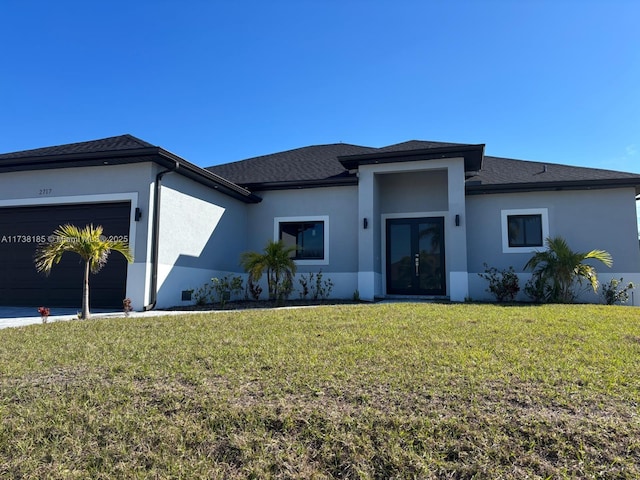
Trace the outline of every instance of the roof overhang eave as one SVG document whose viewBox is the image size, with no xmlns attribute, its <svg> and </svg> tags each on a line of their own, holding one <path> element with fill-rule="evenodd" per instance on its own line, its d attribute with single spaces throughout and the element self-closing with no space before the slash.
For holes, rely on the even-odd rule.
<svg viewBox="0 0 640 480">
<path fill-rule="evenodd" d="M 0 159 L 0 172 L 30 171 L 66 168 L 117 165 L 136 163 L 152 162 L 167 168 L 173 168 L 178 164 L 179 173 L 197 182 L 248 203 L 260 203 L 261 198 L 253 194 L 248 190 L 191 163 L 178 156 L 159 147 L 145 147 L 143 148 L 94 152 L 44 156 L 24 157 L 4 160 Z"/>
<path fill-rule="evenodd" d="M 569 181 L 562 181 L 538 183 L 527 183 L 493 184 L 483 185 L 467 184 L 465 187 L 466 193 L 470 195 L 483 194 L 544 191 L 581 190 L 589 190 L 615 188 L 635 188 L 636 195 L 640 195 L 640 179 L 607 179 L 609 180 Z"/>
<path fill-rule="evenodd" d="M 163 149 L 158 148 L 158 158 L 154 159 L 155 162 L 168 168 L 172 167 L 177 163 L 179 166 L 177 172 L 199 183 L 219 191 L 244 202 L 249 203 L 260 203 L 262 198 L 254 194 L 249 190 L 225 179 L 224 178 L 187 161 L 176 155 Z"/>
<path fill-rule="evenodd" d="M 478 144 L 476 145 L 468 145 L 430 148 L 415 150 L 399 151 L 343 156 L 337 157 L 341 164 L 348 170 L 353 170 L 357 169 L 362 165 L 393 163 L 450 158 L 463 157 L 465 164 L 465 171 L 469 172 L 478 171 L 482 168 L 482 164 L 484 156 L 485 144 Z"/>
<path fill-rule="evenodd" d="M 254 192 L 269 190 L 285 190 L 311 188 L 317 188 L 339 186 L 354 186 L 358 184 L 358 178 L 354 175 L 352 176 L 339 178 L 295 181 L 275 182 L 269 182 L 251 183 L 243 184 L 244 187 Z"/>
</svg>

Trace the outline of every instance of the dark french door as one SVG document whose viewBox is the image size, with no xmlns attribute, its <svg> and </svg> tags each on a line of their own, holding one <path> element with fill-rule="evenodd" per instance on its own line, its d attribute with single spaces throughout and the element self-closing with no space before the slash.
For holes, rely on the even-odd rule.
<svg viewBox="0 0 640 480">
<path fill-rule="evenodd" d="M 444 237 L 444 217 L 426 217 L 418 218 L 386 219 L 386 285 L 388 294 L 415 295 L 445 295 L 446 291 L 445 274 Z"/>
</svg>

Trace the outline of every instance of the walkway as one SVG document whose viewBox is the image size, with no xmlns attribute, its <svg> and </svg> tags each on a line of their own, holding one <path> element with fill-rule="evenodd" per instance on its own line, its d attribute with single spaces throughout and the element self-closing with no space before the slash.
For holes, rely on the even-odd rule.
<svg viewBox="0 0 640 480">
<path fill-rule="evenodd" d="M 0 306 L 0 328 L 19 327 L 34 324 L 42 323 L 41 317 L 37 310 L 37 307 L 14 307 Z M 78 310 L 69 308 L 51 308 L 48 322 L 76 320 Z M 165 315 L 190 314 L 199 312 L 154 310 L 145 312 L 130 312 L 131 318 Z M 122 311 L 105 310 L 96 310 L 91 312 L 93 318 L 123 317 L 124 315 Z"/>
</svg>

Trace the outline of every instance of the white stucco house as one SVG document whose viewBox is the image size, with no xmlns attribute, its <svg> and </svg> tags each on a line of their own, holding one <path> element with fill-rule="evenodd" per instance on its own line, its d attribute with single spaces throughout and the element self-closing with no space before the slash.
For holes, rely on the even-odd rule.
<svg viewBox="0 0 640 480">
<path fill-rule="evenodd" d="M 638 241 L 636 199 L 640 193 L 640 174 L 492 157 L 484 154 L 484 145 L 412 141 L 380 148 L 341 144 L 311 146 L 203 169 L 159 147 L 128 135 L 0 155 L 0 305 L 48 306 L 76 306 L 80 303 L 81 265 L 70 255 L 46 278 L 33 268 L 33 252 L 59 224 L 103 224 L 105 235 L 128 240 L 136 260 L 130 265 L 114 254 L 101 274 L 92 277 L 92 307 L 119 308 L 127 296 L 136 310 L 166 307 L 188 303 L 184 294 L 217 276 L 244 274 L 238 263 L 241 252 L 262 249 L 268 240 L 282 240 L 298 247 L 296 258 L 299 274 L 322 271 L 333 283 L 332 297 L 351 298 L 356 290 L 364 301 L 392 297 L 441 298 L 459 302 L 468 298 L 489 299 L 486 282 L 478 276 L 486 263 L 500 269 L 513 266 L 524 282 L 530 274 L 522 269 L 533 252 L 544 247 L 544 238 L 562 235 L 574 250 L 606 249 L 613 255 L 614 266 L 599 268 L 599 277 L 605 281 L 614 277 L 640 283 L 640 249 Z M 595 295 L 586 295 L 585 301 L 599 301 Z"/>
</svg>

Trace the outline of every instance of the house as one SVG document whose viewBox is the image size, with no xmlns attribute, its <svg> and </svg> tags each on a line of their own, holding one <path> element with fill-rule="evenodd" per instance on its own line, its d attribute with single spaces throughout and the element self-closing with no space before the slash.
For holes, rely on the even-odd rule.
<svg viewBox="0 0 640 480">
<path fill-rule="evenodd" d="M 513 266 L 524 281 L 531 275 L 522 268 L 548 236 L 563 236 L 575 250 L 606 249 L 613 255 L 614 266 L 600 268 L 600 279 L 620 278 L 640 283 L 640 258 L 635 201 L 640 192 L 640 175 L 621 172 L 485 156 L 485 146 L 435 142 L 411 141 L 381 148 L 342 144 L 311 146 L 220 165 L 203 169 L 161 148 L 128 135 L 0 155 L 0 305 L 78 305 L 81 274 L 77 259 L 67 258 L 47 278 L 35 272 L 32 259 L 35 248 L 61 223 L 103 224 L 106 235 L 129 240 L 135 257 L 134 264 L 113 256 L 101 274 L 92 278 L 92 307 L 117 307 L 128 296 L 137 310 L 184 304 L 185 294 L 216 276 L 243 274 L 237 262 L 242 251 L 262 249 L 268 239 L 279 239 L 298 247 L 296 258 L 299 274 L 322 271 L 333 283 L 332 297 L 351 298 L 356 291 L 365 300 L 389 297 L 445 298 L 454 301 L 489 298 L 486 282 L 478 276 L 486 263 L 500 269 Z M 594 295 L 585 294 L 583 300 L 598 301 Z"/>
</svg>

